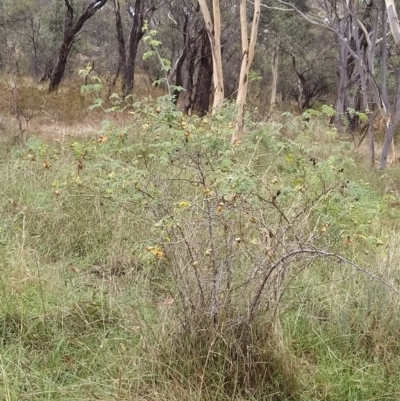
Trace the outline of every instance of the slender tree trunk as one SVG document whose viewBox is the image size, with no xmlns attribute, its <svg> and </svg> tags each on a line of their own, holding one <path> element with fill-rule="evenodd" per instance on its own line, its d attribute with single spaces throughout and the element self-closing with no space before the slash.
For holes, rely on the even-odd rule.
<svg viewBox="0 0 400 401">
<path fill-rule="evenodd" d="M 391 124 L 388 126 L 386 126 L 385 137 L 385 139 L 381 155 L 380 162 L 380 168 L 382 169 L 386 167 L 388 163 L 389 155 L 390 150 L 392 150 L 391 160 L 389 161 L 393 162 L 394 157 L 393 150 L 394 150 L 393 145 L 394 147 L 393 141 L 395 125 Z"/>
<path fill-rule="evenodd" d="M 188 42 L 186 63 L 187 75 L 185 86 L 184 99 L 184 113 L 190 114 L 192 109 L 193 103 L 194 76 L 196 67 L 195 65 L 197 53 L 198 53 L 197 44 L 198 38 L 189 38 Z"/>
<path fill-rule="evenodd" d="M 370 113 L 368 116 L 369 122 L 369 151 L 370 163 L 370 167 L 373 168 L 375 167 L 375 136 L 374 117 L 374 113 Z"/>
<path fill-rule="evenodd" d="M 219 0 L 213 0 L 213 8 L 214 30 L 214 48 L 213 48 L 215 64 L 213 64 L 213 71 L 217 78 L 217 83 L 214 84 L 215 87 L 213 107 L 219 108 L 221 106 L 224 99 L 224 88 L 223 73 L 222 62 L 221 39 L 221 25 L 220 8 L 220 4 Z"/>
<path fill-rule="evenodd" d="M 134 79 L 136 59 L 139 43 L 144 34 L 142 30 L 144 22 L 142 13 L 143 11 L 141 5 L 142 5 L 141 0 L 136 0 L 135 3 L 133 19 L 133 24 L 130 32 L 129 43 L 129 53 L 125 72 L 124 81 L 124 95 L 127 96 L 133 92 L 134 83 Z"/>
<path fill-rule="evenodd" d="M 298 107 L 298 108 L 301 113 L 301 110 L 308 109 L 310 105 L 311 96 L 308 82 L 304 72 L 302 73 L 296 69 L 296 62 L 294 54 L 292 54 L 292 65 L 297 77 L 298 95 L 297 99 Z"/>
<path fill-rule="evenodd" d="M 276 97 L 277 91 L 278 77 L 279 55 L 279 48 L 277 44 L 275 43 L 273 47 L 272 54 L 271 64 L 272 82 L 271 93 L 270 108 L 270 112 L 271 112 L 275 109 L 276 105 Z"/>
<path fill-rule="evenodd" d="M 73 21 L 74 11 L 69 1 L 66 0 L 65 3 L 67 8 L 66 9 L 64 28 L 64 32 L 63 41 L 59 51 L 58 61 L 53 71 L 50 81 L 49 92 L 55 91 L 58 87 L 64 75 L 67 60 L 69 52 L 73 42 L 74 36 L 72 35 Z"/>
<path fill-rule="evenodd" d="M 212 51 L 211 46 L 206 30 L 203 30 L 201 34 L 202 41 L 201 48 L 201 56 L 199 68 L 197 76 L 196 86 L 193 103 L 193 112 L 201 116 L 205 115 L 209 111 L 210 96 L 213 72 L 212 55 Z"/>
<path fill-rule="evenodd" d="M 368 51 L 367 55 L 368 59 L 368 64 L 371 76 L 373 77 L 375 76 L 374 67 L 375 52 L 378 32 L 379 12 L 379 3 L 376 12 L 374 22 L 374 31 L 371 42 L 368 45 Z M 368 115 L 369 121 L 369 147 L 370 167 L 375 169 L 375 129 L 374 122 L 375 112 L 370 111 Z M 372 109 L 375 109 L 374 105 Z"/>
<path fill-rule="evenodd" d="M 345 100 L 346 82 L 347 74 L 346 67 L 344 59 L 344 54 L 348 53 L 346 52 L 343 46 L 340 46 L 339 54 L 338 67 L 337 90 L 335 105 L 335 109 L 336 113 L 333 118 L 332 122 L 335 126 L 339 132 L 343 132 L 345 129 L 344 115 L 345 111 Z"/>
<path fill-rule="evenodd" d="M 34 55 L 34 72 L 36 79 L 38 76 L 38 70 L 39 72 L 38 63 L 38 37 L 40 34 L 40 21 L 39 19 L 37 31 L 35 25 L 35 21 L 32 17 L 29 21 L 31 30 L 31 35 L 28 35 L 31 41 Z"/>
<path fill-rule="evenodd" d="M 307 87 L 304 91 L 303 96 L 302 110 L 306 110 L 310 108 L 311 102 L 311 97 L 310 92 Z"/>
<path fill-rule="evenodd" d="M 392 109 L 388 99 L 387 88 L 387 48 L 386 25 L 386 9 L 383 5 L 381 14 L 382 30 L 382 43 L 381 82 L 381 97 L 383 105 L 384 116 L 386 128 L 385 135 L 385 139 L 380 160 L 380 168 L 382 169 L 386 167 L 388 163 L 388 156 L 391 149 L 391 162 L 395 161 L 394 142 L 394 131 L 399 121 L 400 113 L 400 69 L 399 71 L 397 84 L 398 88 L 396 114 L 395 118 L 393 120 Z"/>
<path fill-rule="evenodd" d="M 175 86 L 179 87 L 183 87 L 184 83 L 183 82 L 183 78 L 182 73 L 183 65 L 187 56 L 187 52 L 186 48 L 184 48 L 176 63 L 174 70 L 175 76 Z M 179 89 L 175 89 L 173 95 L 173 101 L 175 105 L 177 105 L 179 96 L 181 92 L 181 90 Z"/>
<path fill-rule="evenodd" d="M 81 29 L 86 21 L 92 17 L 95 13 L 105 5 L 108 0 L 100 0 L 96 2 L 91 2 L 79 18 L 75 24 L 73 23 L 74 15 L 74 11 L 70 0 L 64 0 L 66 7 L 63 41 L 59 51 L 58 61 L 50 80 L 49 91 L 55 91 L 60 84 L 65 72 L 66 64 L 70 50 L 76 35 Z"/>
<path fill-rule="evenodd" d="M 400 43 L 400 27 L 396 11 L 395 4 L 394 0 L 385 0 L 385 3 L 387 11 L 392 34 L 397 44 Z"/>
<path fill-rule="evenodd" d="M 120 73 L 124 79 L 126 74 L 126 59 L 125 40 L 124 36 L 122 23 L 120 11 L 120 5 L 119 0 L 114 0 L 114 6 L 115 18 L 116 30 L 118 46 L 118 75 L 116 76 L 116 80 Z M 123 78 L 122 87 L 122 93 L 125 93 L 125 83 Z"/>
<path fill-rule="evenodd" d="M 387 90 L 387 71 L 386 67 L 387 49 L 386 42 L 387 44 L 386 33 L 386 10 L 388 15 L 391 30 L 394 38 L 397 44 L 400 43 L 400 27 L 396 12 L 396 9 L 393 0 L 382 0 L 382 94 L 383 106 L 386 102 L 386 112 L 387 118 L 385 119 L 386 127 L 385 141 L 383 147 L 380 162 L 380 168 L 385 168 L 389 160 L 389 150 L 391 154 L 392 163 L 396 160 L 394 141 L 394 132 L 400 121 L 400 69 L 397 78 L 397 89 L 396 110 L 392 120 L 392 115 L 388 101 Z"/>
<path fill-rule="evenodd" d="M 381 155 L 380 164 L 380 168 L 385 168 L 388 162 L 395 162 L 396 159 L 394 141 L 394 133 L 400 121 L 400 71 L 399 69 L 397 80 L 397 86 L 396 109 L 394 115 L 394 117 L 390 116 L 386 122 L 385 120 L 386 128 L 385 139 L 384 144 Z M 389 159 L 389 153 L 391 153 L 390 160 Z"/>
<path fill-rule="evenodd" d="M 248 76 L 254 56 L 260 18 L 261 10 L 260 0 L 254 0 L 254 6 L 253 19 L 251 29 L 250 39 L 249 40 L 247 29 L 247 0 L 240 0 L 240 16 L 241 26 L 242 48 L 242 61 L 239 80 L 239 84 L 236 102 L 238 108 L 235 120 L 235 131 L 232 137 L 231 142 L 234 144 L 240 141 L 243 134 L 244 124 L 244 108 L 247 96 L 248 80 Z"/>
<path fill-rule="evenodd" d="M 184 86 L 183 78 L 182 73 L 183 65 L 188 54 L 188 20 L 188 15 L 185 14 L 185 18 L 182 32 L 183 36 L 183 50 L 177 61 L 175 65 L 174 71 L 175 77 L 175 86 L 182 87 Z M 176 105 L 181 91 L 175 88 L 173 95 L 173 100 Z"/>
<path fill-rule="evenodd" d="M 364 51 L 361 47 L 361 41 L 360 36 L 361 32 L 357 15 L 356 8 L 354 2 L 352 2 L 352 18 L 354 22 L 352 25 L 353 27 L 353 37 L 355 38 L 356 46 L 356 51 L 363 63 L 368 65 L 368 60 Z M 363 113 L 368 112 L 368 95 L 367 90 L 368 82 L 368 78 L 360 61 L 358 66 L 360 77 L 360 88 L 362 97 L 362 101 Z"/>
<path fill-rule="evenodd" d="M 200 8 L 202 12 L 206 28 L 211 45 L 212 52 L 213 68 L 214 97 L 213 104 L 213 110 L 220 108 L 224 99 L 224 92 L 223 73 L 222 64 L 221 41 L 221 32 L 220 9 L 219 0 L 213 0 L 212 4 L 213 6 L 213 21 L 209 11 L 206 0 L 198 0 Z"/>
<path fill-rule="evenodd" d="M 335 108 L 336 113 L 332 120 L 332 122 L 338 130 L 340 132 L 344 132 L 346 128 L 345 115 L 347 106 L 346 105 L 346 92 L 349 87 L 349 75 L 351 75 L 351 70 L 349 67 L 349 62 L 354 61 L 349 55 L 349 52 L 345 45 L 342 41 L 338 40 L 339 50 L 338 54 L 337 75 L 337 90 Z M 349 34 L 347 33 L 348 17 L 347 16 L 339 20 L 338 27 L 338 34 L 345 38 L 349 41 Z"/>
<path fill-rule="evenodd" d="M 49 92 L 56 91 L 61 82 L 65 72 L 66 64 L 71 46 L 73 42 L 73 38 L 69 37 L 64 40 L 64 41 L 60 49 L 57 64 L 52 74 L 49 87 Z"/>
<path fill-rule="evenodd" d="M 132 94 L 134 86 L 134 82 L 136 62 L 137 53 L 140 40 L 143 35 L 140 33 L 134 36 L 130 42 L 129 54 L 126 68 L 126 72 L 124 82 L 124 90 L 125 88 L 124 95 L 126 96 Z"/>
</svg>

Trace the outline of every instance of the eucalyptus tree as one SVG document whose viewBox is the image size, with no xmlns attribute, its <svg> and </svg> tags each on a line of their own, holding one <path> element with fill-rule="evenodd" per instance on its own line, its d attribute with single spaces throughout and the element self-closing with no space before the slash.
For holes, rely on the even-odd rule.
<svg viewBox="0 0 400 401">
<path fill-rule="evenodd" d="M 212 45 L 203 15 L 198 0 L 170 1 L 168 8 L 168 19 L 164 19 L 164 27 L 160 27 L 160 35 L 162 30 L 163 46 L 168 43 L 173 50 L 171 56 L 172 65 L 169 77 L 177 86 L 181 86 L 185 89 L 179 96 L 179 106 L 185 111 L 202 115 L 208 111 L 210 102 L 216 101 L 215 90 L 215 83 L 218 79 L 215 74 Z M 219 10 L 221 31 L 220 40 L 222 87 L 225 97 L 235 97 L 238 86 L 238 72 L 242 61 L 240 47 L 240 32 L 232 21 L 239 21 L 239 8 L 234 0 L 222 2 Z M 167 24 L 169 35 L 165 28 Z M 213 90 L 210 88 L 214 82 Z"/>
<path fill-rule="evenodd" d="M 136 62 L 139 44 L 145 33 L 144 27 L 147 20 L 151 26 L 154 13 L 164 5 L 165 0 L 114 0 L 115 23 L 118 46 L 118 54 L 119 66 L 118 71 L 122 76 L 122 91 L 125 97 L 133 92 L 135 74 Z M 123 19 L 121 15 L 121 3 L 125 14 L 127 14 L 129 18 L 128 24 L 129 28 L 129 35 L 127 41 L 125 38 L 123 23 Z"/>
<path fill-rule="evenodd" d="M 395 7 L 393 0 L 383 0 L 380 2 L 381 10 L 381 85 L 380 92 L 375 88 L 377 98 L 379 94 L 380 103 L 378 105 L 386 126 L 385 139 L 380 159 L 380 165 L 382 169 L 387 165 L 390 151 L 392 161 L 395 161 L 396 155 L 395 156 L 394 134 L 396 129 L 400 122 L 400 67 L 398 46 L 394 46 L 394 52 L 390 51 L 389 39 L 393 39 L 397 45 L 400 41 L 400 29 Z M 391 77 L 396 83 L 397 88 L 392 95 L 393 100 L 391 101 L 389 95 L 390 87 L 389 89 L 388 78 L 389 71 L 397 71 L 395 77 Z M 387 16 L 388 16 L 392 34 L 388 39 L 387 35 Z"/>
<path fill-rule="evenodd" d="M 170 1 L 167 23 L 170 27 L 169 29 L 178 33 L 178 39 L 174 44 L 174 53 L 171 58 L 173 62 L 170 74 L 170 79 L 174 79 L 174 83 L 177 88 L 174 94 L 176 103 L 179 96 L 179 104 L 185 113 L 193 113 L 199 115 L 203 115 L 208 112 L 209 108 L 213 69 L 211 44 L 201 15 L 200 8 L 197 0 L 185 0 L 183 4 L 179 1 Z M 179 87 L 183 87 L 184 91 L 180 93 Z"/>
<path fill-rule="evenodd" d="M 387 10 L 389 23 L 390 25 L 392 34 L 396 44 L 400 44 L 400 26 L 396 10 L 395 1 L 393 0 L 385 0 L 385 5 Z"/>
<path fill-rule="evenodd" d="M 65 8 L 65 17 L 63 37 L 61 45 L 59 49 L 58 59 L 50 78 L 49 91 L 55 91 L 60 84 L 64 75 L 68 56 L 77 34 L 79 33 L 86 21 L 93 17 L 93 15 L 105 5 L 108 0 L 92 0 L 84 7 L 83 11 L 78 18 L 75 18 L 75 5 L 72 0 L 64 0 Z"/>
<path fill-rule="evenodd" d="M 236 102 L 238 110 L 235 120 L 235 132 L 232 137 L 232 143 L 239 142 L 243 133 L 244 123 L 244 110 L 247 94 L 250 70 L 254 57 L 259 25 L 261 14 L 260 0 L 255 0 L 253 4 L 253 16 L 250 35 L 248 34 L 247 9 L 247 0 L 240 0 L 240 21 L 242 45 L 242 61 L 240 71 L 238 92 Z"/>
<path fill-rule="evenodd" d="M 274 107 L 278 90 L 286 101 L 290 98 L 296 101 L 298 110 L 308 109 L 319 97 L 328 93 L 334 80 L 334 72 L 332 66 L 334 62 L 335 52 L 332 48 L 334 44 L 332 38 L 327 37 L 324 29 L 313 26 L 308 23 L 291 9 L 276 6 L 274 0 L 269 0 L 263 3 L 266 10 L 261 20 L 260 43 L 270 55 L 272 78 L 270 108 Z M 308 2 L 297 0 L 295 5 L 303 12 L 309 12 Z"/>
<path fill-rule="evenodd" d="M 393 140 L 394 132 L 400 120 L 400 78 L 398 61 L 396 50 L 390 52 L 392 36 L 388 36 L 387 27 L 387 2 L 390 7 L 389 15 L 390 19 L 396 18 L 393 1 L 377 0 L 358 1 L 354 0 L 343 0 L 332 2 L 327 2 L 323 0 L 314 0 L 318 12 L 313 15 L 303 13 L 294 6 L 291 2 L 283 0 L 276 0 L 276 2 L 296 10 L 301 16 L 314 25 L 323 26 L 335 36 L 339 49 L 338 78 L 338 93 L 336 107 L 338 114 L 342 113 L 345 106 L 345 97 L 352 99 L 348 89 L 353 85 L 358 86 L 361 99 L 359 111 L 367 113 L 369 120 L 370 154 L 371 165 L 375 165 L 374 146 L 374 116 L 369 105 L 376 105 L 382 118 L 385 122 L 385 140 L 380 159 L 380 167 L 384 168 L 388 162 L 390 148 L 392 152 L 392 159 L 395 159 Z M 391 21 L 391 26 L 395 31 L 397 21 Z M 389 87 L 389 76 L 394 85 L 394 89 Z M 391 68 L 387 68 L 390 61 Z M 393 36 L 396 37 L 396 31 Z"/>
<path fill-rule="evenodd" d="M 214 98 L 213 103 L 213 108 L 215 109 L 220 107 L 224 99 L 224 91 L 223 68 L 222 63 L 221 40 L 221 17 L 220 0 L 212 0 L 212 17 L 206 0 L 198 0 L 199 5 L 204 19 L 205 26 L 210 42 L 212 51 L 213 69 Z"/>
<path fill-rule="evenodd" d="M 390 158 L 395 161 L 394 143 L 394 132 L 400 121 L 400 73 L 392 73 L 399 70 L 398 57 L 393 57 L 395 52 L 389 52 L 389 48 L 394 46 L 392 36 L 388 37 L 387 26 L 387 12 L 385 0 L 370 0 L 362 2 L 351 0 L 342 5 L 346 17 L 350 18 L 351 24 L 347 27 L 353 39 L 353 47 L 339 35 L 337 35 L 342 45 L 348 51 L 348 55 L 355 60 L 357 67 L 357 76 L 359 80 L 362 97 L 362 107 L 369 117 L 370 159 L 371 165 L 375 165 L 374 130 L 374 115 L 369 105 L 377 105 L 381 117 L 385 123 L 385 139 L 380 158 L 380 167 L 385 168 Z M 393 87 L 390 87 L 388 78 L 395 83 Z"/>
<path fill-rule="evenodd" d="M 286 55 L 290 56 L 293 52 L 287 48 L 287 45 L 291 45 L 294 38 L 291 36 L 292 27 L 296 27 L 296 36 L 300 30 L 298 25 L 301 20 L 292 9 L 288 9 L 280 7 L 276 7 L 273 0 L 264 0 L 261 5 L 265 10 L 261 17 L 260 23 L 259 42 L 263 55 L 261 63 L 263 64 L 257 67 L 263 76 L 272 77 L 269 93 L 270 93 L 269 106 L 271 111 L 275 108 L 277 101 L 278 88 L 280 77 L 284 77 L 280 86 L 281 99 L 289 86 L 292 91 L 291 85 L 292 79 L 287 75 L 291 75 L 286 67 L 286 62 L 281 58 Z M 297 4 L 304 12 L 305 2 Z M 266 63 L 270 64 L 270 71 L 266 71 L 264 67 Z"/>
<path fill-rule="evenodd" d="M 244 108 L 246 100 L 250 69 L 254 58 L 259 23 L 261 15 L 261 4 L 260 0 L 256 0 L 252 2 L 245 0 L 240 0 L 239 7 L 241 40 L 242 54 L 237 95 L 236 99 L 237 109 L 237 114 L 235 120 L 235 131 L 232 137 L 232 143 L 239 142 L 243 133 L 243 128 Z M 198 0 L 199 4 L 204 20 L 205 26 L 210 42 L 212 51 L 213 63 L 214 100 L 213 105 L 214 110 L 218 109 L 221 105 L 224 99 L 224 86 L 221 43 L 221 10 L 219 0 L 212 0 L 212 17 L 208 6 L 206 0 Z M 247 12 L 249 6 L 253 7 L 253 15 L 250 34 L 248 32 L 248 27 Z"/>
</svg>

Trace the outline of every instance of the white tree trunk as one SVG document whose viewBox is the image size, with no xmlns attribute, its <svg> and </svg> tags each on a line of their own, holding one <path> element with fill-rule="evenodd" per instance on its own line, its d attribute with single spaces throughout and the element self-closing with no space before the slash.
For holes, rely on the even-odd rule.
<svg viewBox="0 0 400 401">
<path fill-rule="evenodd" d="M 212 18 L 206 2 L 206 0 L 198 0 L 200 8 L 202 12 L 205 24 L 210 41 L 212 50 L 213 70 L 214 96 L 213 109 L 217 109 L 221 106 L 224 99 L 224 93 L 223 74 L 222 65 L 221 42 L 221 32 L 220 9 L 219 0 L 213 0 L 213 20 Z"/>
<path fill-rule="evenodd" d="M 270 111 L 271 112 L 275 109 L 277 101 L 276 100 L 277 86 L 278 80 L 278 76 L 279 54 L 279 49 L 277 44 L 274 44 L 273 49 L 271 62 L 272 84 L 271 90 Z"/>
<path fill-rule="evenodd" d="M 388 19 L 390 24 L 392 34 L 396 43 L 400 43 L 400 27 L 398 19 L 394 2 L 394 0 L 385 0 L 386 7 L 388 15 Z"/>
<path fill-rule="evenodd" d="M 238 108 L 235 123 L 235 131 L 232 137 L 232 143 L 234 144 L 240 141 L 243 133 L 244 123 L 244 108 L 246 100 L 248 84 L 248 77 L 250 69 L 254 56 L 261 11 L 260 0 L 254 0 L 254 8 L 253 19 L 251 29 L 250 40 L 248 37 L 246 12 L 247 0 L 240 0 L 240 16 L 242 45 L 242 59 L 239 82 L 238 92 L 236 102 Z"/>
</svg>

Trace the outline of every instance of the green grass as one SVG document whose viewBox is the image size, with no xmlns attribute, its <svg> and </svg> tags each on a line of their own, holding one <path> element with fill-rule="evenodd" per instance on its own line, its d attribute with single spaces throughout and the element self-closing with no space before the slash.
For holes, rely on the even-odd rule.
<svg viewBox="0 0 400 401">
<path fill-rule="evenodd" d="M 397 400 L 400 396 L 398 373 L 400 366 L 398 294 L 391 290 L 399 284 L 400 238 L 397 233 L 399 213 L 396 207 L 398 169 L 371 171 L 352 152 L 350 144 L 341 142 L 314 118 L 309 124 L 289 117 L 281 123 L 252 125 L 241 148 L 230 148 L 232 109 L 207 120 L 184 117 L 162 98 L 157 107 L 151 104 L 135 109 L 131 125 L 125 129 L 106 123 L 98 137 L 74 142 L 69 146 L 32 139 L 23 147 L 5 143 L 0 149 L 0 228 L 0 400 L 234 400 L 325 400 L 334 401 Z M 330 252 L 353 262 L 356 268 L 334 257 L 300 253 L 302 249 Z"/>
</svg>

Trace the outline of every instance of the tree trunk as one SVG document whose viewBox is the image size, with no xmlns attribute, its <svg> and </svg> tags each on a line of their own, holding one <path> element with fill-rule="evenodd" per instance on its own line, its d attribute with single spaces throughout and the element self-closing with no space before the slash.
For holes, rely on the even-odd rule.
<svg viewBox="0 0 400 401">
<path fill-rule="evenodd" d="M 386 167 L 388 163 L 389 159 L 389 153 L 391 153 L 391 159 L 395 158 L 394 157 L 394 142 L 393 144 L 394 131 L 395 127 L 394 124 L 389 123 L 389 125 L 386 125 L 385 139 L 381 155 L 380 164 L 380 168 L 382 169 Z M 395 160 L 390 160 L 391 163 Z"/>
<path fill-rule="evenodd" d="M 184 62 L 187 56 L 187 55 L 186 47 L 182 52 L 177 61 L 174 69 L 175 77 L 175 86 L 178 87 L 183 87 L 183 83 L 182 70 Z M 175 89 L 173 93 L 173 101 L 175 105 L 177 105 L 179 96 L 181 92 L 181 90 L 179 89 Z"/>
<path fill-rule="evenodd" d="M 395 40 L 396 44 L 400 43 L 400 27 L 395 7 L 394 0 L 385 0 L 385 3 L 387 11 L 392 34 Z"/>
<path fill-rule="evenodd" d="M 343 132 L 345 129 L 344 112 L 345 114 L 345 93 L 347 85 L 346 83 L 347 79 L 347 71 L 345 61 L 345 56 L 347 52 L 343 45 L 340 44 L 339 56 L 337 72 L 338 77 L 337 80 L 337 91 L 335 105 L 335 109 L 336 113 L 331 122 L 336 127 L 339 132 Z"/>
<path fill-rule="evenodd" d="M 133 24 L 130 32 L 129 43 L 129 53 L 125 72 L 124 81 L 124 96 L 130 95 L 133 91 L 134 83 L 135 66 L 138 47 L 140 41 L 144 34 L 142 30 L 144 22 L 141 7 L 141 0 L 136 0 L 135 3 L 133 19 Z"/>
<path fill-rule="evenodd" d="M 311 102 L 311 97 L 310 92 L 307 87 L 303 93 L 303 100 L 304 98 L 302 105 L 302 110 L 306 110 L 310 108 Z"/>
<path fill-rule="evenodd" d="M 308 81 L 305 75 L 305 71 L 301 72 L 297 70 L 296 65 L 295 55 L 292 53 L 292 62 L 293 68 L 297 76 L 297 82 L 298 92 L 297 101 L 298 105 L 298 109 L 301 113 L 301 111 L 310 107 L 310 103 L 311 97 Z"/>
<path fill-rule="evenodd" d="M 116 79 L 120 73 L 123 78 L 125 77 L 126 65 L 126 59 L 125 40 L 123 32 L 122 19 L 121 21 L 120 7 L 119 0 L 114 0 L 114 8 L 115 16 L 116 30 L 118 46 L 118 56 L 119 54 L 118 63 L 118 73 Z M 122 84 L 122 93 L 125 93 L 124 79 L 123 81 Z"/>
<path fill-rule="evenodd" d="M 183 87 L 184 84 L 182 75 L 182 71 L 183 65 L 188 54 L 188 16 L 186 13 L 184 16 L 185 18 L 182 32 L 183 34 L 183 50 L 177 61 L 173 72 L 175 73 L 175 86 L 179 87 Z M 175 105 L 177 105 L 179 96 L 181 92 L 179 89 L 175 89 L 173 95 L 173 100 Z"/>
<path fill-rule="evenodd" d="M 73 40 L 73 38 L 67 38 L 63 43 L 60 49 L 59 55 L 58 59 L 57 64 L 53 72 L 50 81 L 49 92 L 56 91 L 61 82 L 65 72 L 66 64 L 69 53 Z"/>
<path fill-rule="evenodd" d="M 213 64 L 213 74 L 217 76 L 217 83 L 214 84 L 215 88 L 214 97 L 213 107 L 220 108 L 223 102 L 224 98 L 224 88 L 223 71 L 222 62 L 221 39 L 221 25 L 220 8 L 220 4 L 219 0 L 213 0 L 213 8 L 214 30 L 214 54 L 215 64 Z"/>
<path fill-rule="evenodd" d="M 212 51 L 213 69 L 214 96 L 213 105 L 214 110 L 220 108 L 224 99 L 224 92 L 223 73 L 222 64 L 221 41 L 221 30 L 220 11 L 219 0 L 213 0 L 213 19 L 212 21 L 206 0 L 198 0 L 202 12 Z"/>
<path fill-rule="evenodd" d="M 397 80 L 397 87 L 396 108 L 393 119 L 392 119 L 390 114 L 386 122 L 386 129 L 384 145 L 382 150 L 380 162 L 380 167 L 381 169 L 385 168 L 388 163 L 397 161 L 396 160 L 394 141 L 394 133 L 400 121 L 400 71 L 399 69 Z M 389 159 L 389 153 L 391 154 Z"/>
<path fill-rule="evenodd" d="M 247 0 L 240 0 L 240 7 L 241 34 L 242 40 L 242 61 L 240 73 L 238 92 L 236 102 L 238 108 L 235 120 L 235 131 L 232 137 L 231 142 L 234 144 L 240 141 L 243 134 L 244 124 L 244 108 L 247 96 L 248 80 L 248 76 L 254 56 L 260 18 L 261 10 L 260 0 L 254 0 L 254 6 L 253 19 L 252 21 L 250 39 L 248 38 L 247 27 Z"/>
<path fill-rule="evenodd" d="M 384 6 L 381 11 L 382 35 L 382 50 L 381 73 L 381 96 L 383 107 L 381 109 L 381 113 L 383 110 L 383 115 L 386 127 L 385 138 L 380 160 L 380 168 L 382 169 L 386 167 L 388 163 L 389 152 L 391 151 L 391 162 L 395 161 L 394 148 L 394 132 L 400 116 L 400 70 L 399 70 L 397 83 L 398 87 L 397 100 L 396 115 L 393 122 L 392 108 L 388 98 L 387 87 L 387 48 L 386 25 L 386 10 Z"/>
<path fill-rule="evenodd" d="M 100 0 L 91 2 L 75 24 L 73 24 L 74 11 L 70 0 L 65 0 L 66 9 L 63 40 L 60 50 L 57 63 L 50 80 L 49 91 L 51 92 L 56 90 L 60 84 L 64 75 L 67 59 L 75 37 L 76 35 L 81 29 L 86 21 L 92 17 L 95 13 L 105 5 L 108 0 Z"/>
<path fill-rule="evenodd" d="M 188 42 L 186 63 L 187 75 L 185 86 L 184 99 L 184 105 L 183 110 L 185 114 L 190 114 L 192 109 L 193 103 L 194 76 L 196 65 L 195 67 L 196 57 L 198 52 L 197 45 L 198 38 L 189 38 Z"/>
<path fill-rule="evenodd" d="M 125 76 L 124 83 L 124 96 L 132 94 L 134 86 L 135 68 L 137 52 L 140 40 L 143 35 L 140 33 L 135 35 L 130 41 L 129 54 L 127 63 Z"/>
<path fill-rule="evenodd" d="M 212 82 L 213 71 L 212 56 L 212 51 L 210 42 L 206 30 L 203 30 L 201 34 L 202 41 L 201 48 L 201 56 L 199 68 L 197 77 L 196 86 L 193 103 L 193 112 L 200 116 L 204 116 L 209 110 L 211 86 Z"/>
<path fill-rule="evenodd" d="M 34 59 L 33 62 L 35 78 L 39 77 L 38 76 L 39 69 L 38 60 L 38 38 L 40 35 L 40 20 L 39 20 L 37 29 L 35 26 L 35 21 L 32 17 L 29 21 L 31 33 L 27 36 L 30 38 L 32 46 Z"/>
<path fill-rule="evenodd" d="M 354 63 L 354 59 L 349 56 L 349 52 L 344 42 L 338 39 L 339 50 L 338 53 L 337 76 L 337 91 L 335 105 L 335 109 L 336 113 L 331 122 L 333 123 L 339 132 L 344 132 L 346 129 L 346 121 L 345 116 L 347 107 L 346 100 L 346 92 L 349 86 L 349 77 L 352 73 L 351 66 L 350 64 Z M 339 20 L 338 25 L 338 34 L 345 38 L 348 42 L 350 39 L 347 28 L 349 16 L 347 16 Z"/>
<path fill-rule="evenodd" d="M 375 167 L 375 136 L 374 117 L 374 113 L 370 113 L 368 116 L 369 120 L 369 149 L 370 163 L 370 167 L 373 168 Z"/>
<path fill-rule="evenodd" d="M 65 0 L 66 8 L 67 6 L 65 17 L 64 31 L 63 42 L 60 48 L 59 53 L 58 60 L 56 65 L 52 73 L 50 80 L 49 88 L 49 92 L 55 91 L 60 84 L 65 72 L 66 63 L 71 46 L 74 38 L 72 34 L 73 22 L 73 16 L 74 12 L 72 7 L 69 1 Z"/>
<path fill-rule="evenodd" d="M 270 112 L 271 112 L 275 109 L 276 105 L 276 98 L 278 79 L 279 53 L 279 49 L 277 44 L 275 43 L 273 46 L 271 64 L 272 82 L 271 93 L 270 108 Z"/>
<path fill-rule="evenodd" d="M 356 42 L 356 50 L 359 57 L 362 61 L 358 66 L 360 78 L 360 84 L 361 100 L 359 95 L 358 107 L 359 105 L 360 107 L 362 102 L 362 110 L 365 114 L 369 111 L 368 104 L 368 95 L 367 91 L 368 81 L 368 76 L 365 72 L 362 64 L 368 64 L 368 59 L 366 59 L 366 55 L 362 46 L 361 39 L 362 34 L 360 28 L 355 5 L 353 1 L 352 6 L 352 16 L 354 23 L 352 24 L 353 30 L 353 36 Z"/>
</svg>

